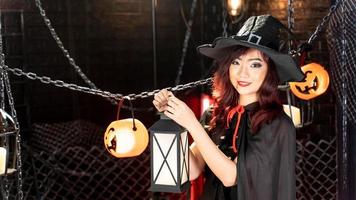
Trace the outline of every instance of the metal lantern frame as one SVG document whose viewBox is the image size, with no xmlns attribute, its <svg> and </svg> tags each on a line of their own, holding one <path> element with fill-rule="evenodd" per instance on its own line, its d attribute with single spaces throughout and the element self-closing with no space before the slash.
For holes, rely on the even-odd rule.
<svg viewBox="0 0 356 200">
<path fill-rule="evenodd" d="M 180 193 L 187 190 L 190 186 L 189 175 L 189 136 L 187 131 L 182 127 L 176 123 L 172 120 L 163 115 L 162 115 L 160 120 L 153 125 L 149 128 L 150 136 L 151 176 L 151 186 L 149 190 L 155 192 L 167 192 Z M 163 183 L 162 179 L 167 177 L 161 177 L 168 174 L 162 174 L 164 166 L 168 168 L 169 174 L 173 180 L 174 184 Z M 162 163 L 156 163 L 161 156 Z M 172 155 L 175 162 L 171 163 L 168 161 L 172 161 Z M 165 144 L 166 148 L 162 148 Z M 168 144 L 167 141 L 168 137 L 169 139 Z"/>
<path fill-rule="evenodd" d="M 17 152 L 18 154 L 17 141 L 18 135 L 20 130 L 15 126 L 15 123 L 11 116 L 2 109 L 0 109 L 0 147 L 1 147 L 5 148 L 6 152 L 5 164 L 4 173 L 0 172 L 0 176 L 6 176 L 16 171 L 17 171 Z"/>
<path fill-rule="evenodd" d="M 307 100 L 297 99 L 291 92 L 289 84 L 285 84 L 287 85 L 282 85 L 278 86 L 278 88 L 286 93 L 287 102 L 288 110 L 287 108 L 287 113 L 294 122 L 293 115 L 294 117 L 292 106 L 299 108 L 300 116 L 300 124 L 296 124 L 295 127 L 297 128 L 301 128 L 312 124 L 313 122 L 314 116 L 314 112 L 315 104 L 313 99 L 309 100 Z"/>
</svg>

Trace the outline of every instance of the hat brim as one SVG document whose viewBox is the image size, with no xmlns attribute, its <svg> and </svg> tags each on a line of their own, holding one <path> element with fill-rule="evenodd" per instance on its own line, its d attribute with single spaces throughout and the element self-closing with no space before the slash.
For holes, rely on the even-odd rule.
<svg viewBox="0 0 356 200">
<path fill-rule="evenodd" d="M 208 57 L 218 60 L 226 56 L 226 54 L 230 48 L 237 46 L 242 46 L 250 48 L 254 48 L 266 54 L 273 61 L 276 66 L 277 73 L 281 83 L 290 82 L 298 82 L 304 80 L 304 75 L 300 68 L 297 65 L 291 56 L 287 54 L 281 53 L 270 48 L 252 43 L 234 38 L 231 37 L 227 38 L 222 38 L 222 37 L 214 40 L 213 44 L 207 44 L 197 47 L 198 52 Z"/>
</svg>

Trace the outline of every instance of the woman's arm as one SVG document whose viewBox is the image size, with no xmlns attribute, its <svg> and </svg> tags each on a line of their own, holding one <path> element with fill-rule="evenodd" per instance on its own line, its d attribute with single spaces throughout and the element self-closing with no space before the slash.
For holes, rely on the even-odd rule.
<svg viewBox="0 0 356 200">
<path fill-rule="evenodd" d="M 213 173 L 220 179 L 224 186 L 228 187 L 232 186 L 236 184 L 236 161 L 232 161 L 215 145 L 199 122 L 195 118 L 195 121 L 190 123 L 191 124 L 187 128 L 193 138 L 198 149 L 202 157 Z M 166 116 L 170 117 L 169 114 Z"/>
<path fill-rule="evenodd" d="M 189 176 L 190 180 L 194 180 L 199 177 L 205 166 L 205 162 L 195 143 L 192 143 L 190 147 L 190 149 L 189 154 L 190 152 L 189 159 L 189 168 L 190 166 L 189 172 Z"/>
<path fill-rule="evenodd" d="M 163 90 L 155 96 L 153 103 L 159 111 L 164 111 L 164 114 L 175 121 L 179 124 L 187 129 L 193 138 L 194 142 L 202 157 L 205 162 L 209 167 L 214 174 L 218 177 L 225 186 L 231 186 L 236 184 L 236 162 L 232 161 L 221 151 L 218 148 L 214 143 L 196 118 L 194 114 L 188 106 L 177 98 L 170 92 Z"/>
</svg>

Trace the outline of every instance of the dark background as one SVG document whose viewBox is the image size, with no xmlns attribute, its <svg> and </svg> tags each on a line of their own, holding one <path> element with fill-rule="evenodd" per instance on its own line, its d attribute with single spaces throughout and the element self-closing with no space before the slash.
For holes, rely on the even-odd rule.
<svg viewBox="0 0 356 200">
<path fill-rule="evenodd" d="M 183 43 L 192 0 L 157 0 L 156 16 L 157 38 L 157 87 L 154 86 L 153 61 L 151 1 L 143 0 L 42 0 L 42 4 L 56 31 L 67 50 L 84 72 L 100 89 L 124 95 L 174 86 L 178 68 L 182 53 Z M 83 86 L 87 86 L 76 73 L 55 42 L 39 13 L 34 0 L 0 0 L 2 14 L 3 38 L 6 63 L 9 67 L 15 67 L 44 76 Z M 104 128 L 112 121 L 116 119 L 117 107 L 102 97 L 78 92 L 45 84 L 10 74 L 12 89 L 24 141 L 31 139 L 31 128 L 38 124 L 45 123 L 52 124 L 83 119 Z M 199 56 L 195 50 L 198 45 L 211 42 L 223 33 L 222 20 L 223 13 L 221 1 L 211 0 L 198 0 L 189 44 L 180 83 L 186 83 L 208 77 L 211 64 L 211 60 Z M 325 138 L 335 138 L 335 96 L 330 88 L 326 93 L 312 100 L 315 104 L 314 110 L 315 114 L 313 124 L 297 130 L 298 137 L 314 141 Z M 331 0 L 293 0 L 295 24 L 294 33 L 301 42 L 306 42 L 329 10 Z M 246 0 L 244 4 L 246 8 L 242 21 L 252 15 L 271 14 L 287 25 L 287 0 Z M 329 70 L 329 55 L 323 30 L 313 45 L 313 49 L 308 55 L 307 62 L 316 61 Z M 134 115 L 148 127 L 159 118 L 152 108 L 152 97 L 133 101 L 133 107 L 151 111 L 136 111 Z M 182 91 L 176 94 L 188 103 L 195 111 L 199 112 L 199 95 L 210 90 L 206 86 Z M 228 18 L 228 35 L 235 34 L 242 23 L 230 24 L 232 19 Z M 122 109 L 120 118 L 132 117 L 127 109 Z"/>
<path fill-rule="evenodd" d="M 181 56 L 186 27 L 182 13 L 189 19 L 189 11 L 192 1 L 180 0 L 157 1 L 156 17 L 157 35 L 157 87 L 154 89 L 152 33 L 151 1 L 133 0 L 105 0 L 100 2 L 91 0 L 52 0 L 41 2 L 55 29 L 70 54 L 88 77 L 93 82 L 100 88 L 113 93 L 128 94 L 172 86 L 174 85 Z M 38 11 L 34 1 L 25 0 L 1 0 L 1 7 L 4 13 L 9 12 L 3 19 L 4 33 L 21 33 L 16 36 L 4 36 L 4 41 L 6 56 L 6 62 L 9 67 L 18 67 L 26 71 L 80 85 L 87 86 L 75 72 L 56 44 Z M 15 99 L 23 129 L 27 129 L 32 123 L 69 121 L 78 118 L 90 121 L 104 127 L 115 119 L 117 108 L 102 97 L 76 92 L 63 88 L 59 88 L 39 82 L 11 76 Z M 206 77 L 211 61 L 198 55 L 195 49 L 197 45 L 211 42 L 215 38 L 222 35 L 222 7 L 220 1 L 198 0 L 191 36 L 180 83 L 185 83 L 198 80 Z M 297 0 L 293 4 L 295 11 L 295 33 L 301 41 L 307 40 L 328 10 L 330 4 L 329 0 L 307 1 Z M 313 127 L 310 132 L 319 135 L 328 135 L 333 134 L 334 126 L 334 97 L 329 91 L 315 100 L 316 106 L 316 115 Z M 256 1 L 252 0 L 245 4 L 247 10 L 242 21 L 249 16 L 270 13 L 287 24 L 287 0 Z M 316 40 L 309 58 L 318 62 L 328 68 L 328 53 L 324 33 Z M 148 126 L 156 119 L 155 112 L 136 112 L 136 116 Z M 151 107 L 152 97 L 134 101 L 134 107 L 145 108 Z M 202 88 L 179 92 L 179 96 L 184 99 L 191 94 L 199 94 Z M 240 26 L 241 22 L 228 26 L 228 33 L 233 35 Z M 122 117 L 129 116 L 127 110 L 123 110 Z M 22 23 L 19 13 L 24 17 Z M 322 109 L 324 115 L 318 115 Z"/>
<path fill-rule="evenodd" d="M 137 93 L 170 86 L 174 86 L 178 67 L 182 53 L 182 46 L 186 29 L 182 16 L 182 10 L 188 21 L 189 16 L 190 2 L 180 1 L 159 1 L 156 11 L 157 57 L 157 87 L 154 89 L 151 2 L 138 0 L 132 1 L 119 0 L 115 1 L 91 1 L 87 0 L 65 1 L 43 1 L 42 4 L 57 33 L 70 54 L 88 77 L 93 82 L 101 89 L 115 93 L 125 94 Z M 4 43 L 6 55 L 6 64 L 11 67 L 16 67 L 42 75 L 80 85 L 87 86 L 75 72 L 56 44 L 38 11 L 33 1 L 2 1 L 4 32 L 9 34 L 4 37 Z M 11 77 L 17 106 L 21 122 L 25 126 L 40 122 L 51 122 L 66 121 L 81 118 L 105 126 L 115 118 L 117 108 L 101 97 L 75 92 L 65 89 L 43 84 L 38 81 L 29 81 L 23 78 Z M 212 6 L 208 11 L 203 8 L 203 2 L 199 2 L 194 19 L 193 32 L 190 42 L 181 79 L 182 83 L 198 80 L 206 73 L 208 66 L 203 65 L 194 48 L 203 41 L 210 41 L 221 32 L 219 22 L 221 16 L 209 17 L 208 13 L 216 14 L 217 7 L 210 3 L 205 2 L 205 7 Z M 151 107 L 152 97 L 134 102 L 134 107 Z M 152 116 L 155 112 L 147 113 L 137 113 L 137 117 L 148 114 Z M 203 21 L 203 11 L 205 23 L 210 23 L 205 27 Z M 9 33 L 18 33 L 16 36 Z"/>
</svg>

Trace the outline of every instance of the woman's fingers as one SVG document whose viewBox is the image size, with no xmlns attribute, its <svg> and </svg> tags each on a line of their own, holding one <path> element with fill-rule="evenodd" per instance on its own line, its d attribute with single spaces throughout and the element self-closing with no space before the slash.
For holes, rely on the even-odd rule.
<svg viewBox="0 0 356 200">
<path fill-rule="evenodd" d="M 172 103 L 170 104 L 178 105 L 176 106 L 182 105 L 183 102 L 179 99 L 173 95 L 171 95 L 168 100 L 170 102 Z"/>
<path fill-rule="evenodd" d="M 168 99 L 170 95 L 171 92 L 166 89 L 164 89 L 161 91 L 165 98 L 166 99 Z"/>
<path fill-rule="evenodd" d="M 163 102 L 167 101 L 167 97 L 166 99 L 163 94 L 160 92 L 156 94 L 155 93 L 154 99 L 160 103 L 165 103 Z"/>
<path fill-rule="evenodd" d="M 171 106 L 167 106 L 165 110 L 169 112 L 174 115 L 176 111 L 176 109 L 175 108 Z"/>
<path fill-rule="evenodd" d="M 171 98 L 170 96 L 167 103 L 169 107 L 174 107 L 174 108 L 178 106 L 178 104 L 172 100 L 172 96 Z"/>
<path fill-rule="evenodd" d="M 189 111 L 190 110 L 186 108 L 186 104 L 174 96 L 172 92 L 165 89 L 161 90 L 161 91 L 154 95 L 154 98 L 153 103 L 156 108 L 159 112 L 163 112 L 170 118 L 181 121 L 187 117 L 190 118 L 189 116 L 190 115 L 186 116 Z"/>
<path fill-rule="evenodd" d="M 186 128 L 190 125 L 193 120 L 197 120 L 194 114 L 190 108 L 182 101 L 174 96 L 173 93 L 167 90 L 163 90 L 156 94 L 153 103 L 160 112 L 162 112 L 168 117 L 173 120 L 180 125 Z"/>
<path fill-rule="evenodd" d="M 169 105 L 168 106 L 168 102 L 170 95 L 171 92 L 166 89 L 164 89 L 154 95 L 154 98 L 153 103 L 156 108 L 159 112 L 162 112 L 166 110 Z"/>
<path fill-rule="evenodd" d="M 157 100 L 153 100 L 153 103 L 156 108 L 159 112 L 161 112 L 165 110 L 165 106 L 162 106 Z"/>
<path fill-rule="evenodd" d="M 174 119 L 174 115 L 171 113 L 167 111 L 165 111 L 164 114 L 171 119 Z"/>
</svg>

